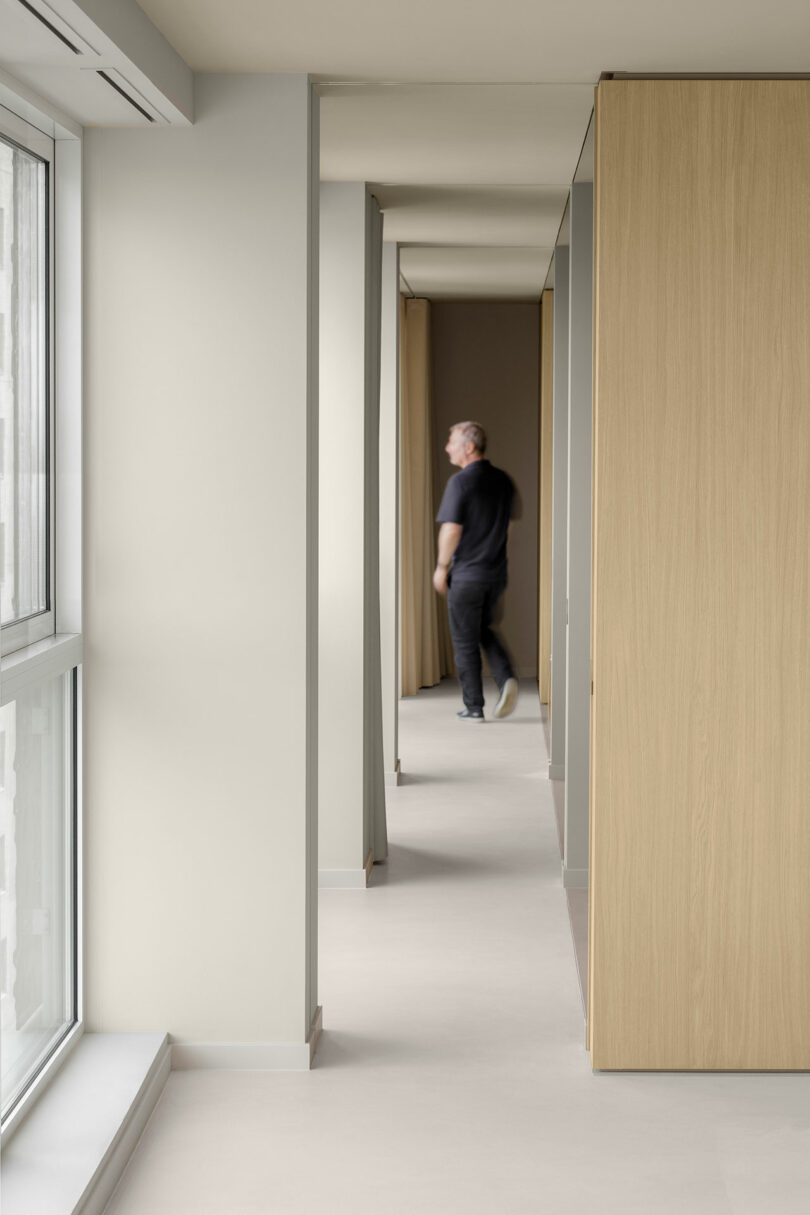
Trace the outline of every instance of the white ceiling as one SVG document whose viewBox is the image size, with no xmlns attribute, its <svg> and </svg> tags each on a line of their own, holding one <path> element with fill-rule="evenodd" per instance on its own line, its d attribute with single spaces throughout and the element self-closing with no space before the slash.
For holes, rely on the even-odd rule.
<svg viewBox="0 0 810 1215">
<path fill-rule="evenodd" d="M 421 247 L 418 256 L 410 249 L 402 264 L 409 266 L 408 285 L 416 294 L 433 296 L 490 295 L 537 299 L 542 289 L 568 191 L 593 106 L 593 88 L 589 85 L 425 85 L 321 86 L 321 179 L 368 182 L 384 213 L 384 239 Z M 500 246 L 534 250 L 533 255 L 519 260 L 514 253 L 499 259 L 491 250 Z M 454 246 L 448 258 L 432 246 Z"/>
<path fill-rule="evenodd" d="M 430 298 L 537 299 L 544 285 L 553 248 L 475 247 L 405 247 L 400 254 L 400 269 L 405 288 Z"/>
<path fill-rule="evenodd" d="M 422 85 L 321 87 L 321 175 L 324 180 L 366 180 L 413 185 L 564 186 L 570 184 L 593 105 L 593 85 Z M 361 176 L 371 163 L 376 172 Z"/>
<path fill-rule="evenodd" d="M 411 0 L 407 3 L 371 0 L 140 0 L 140 5 L 193 69 L 203 71 L 306 72 L 328 81 L 593 83 L 604 70 L 655 72 L 733 71 L 794 72 L 806 71 L 810 32 L 810 4 L 801 0 L 703 0 L 568 0 Z"/>
<path fill-rule="evenodd" d="M 322 177 L 326 180 L 367 180 L 385 212 L 385 238 L 403 242 L 402 270 L 415 294 L 537 297 L 546 278 L 553 241 L 589 121 L 595 82 L 603 71 L 798 73 L 805 69 L 810 37 L 810 0 L 685 0 L 668 4 L 648 0 L 416 0 L 397 4 L 374 0 L 139 0 L 140 6 L 190 66 L 199 71 L 307 72 L 321 83 Z"/>
<path fill-rule="evenodd" d="M 512 247 L 553 247 L 567 195 L 567 187 L 441 187 L 369 183 L 369 187 L 384 212 L 385 239 L 407 245 L 471 246 L 476 244 Z"/>
</svg>

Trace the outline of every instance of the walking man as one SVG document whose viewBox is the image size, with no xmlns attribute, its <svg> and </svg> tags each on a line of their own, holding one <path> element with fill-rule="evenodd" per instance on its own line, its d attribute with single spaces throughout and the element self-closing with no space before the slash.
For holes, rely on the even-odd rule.
<svg viewBox="0 0 810 1215">
<path fill-rule="evenodd" d="M 500 719 L 512 713 L 518 698 L 518 684 L 508 652 L 492 627 L 496 606 L 507 584 L 507 539 L 511 520 L 515 515 L 515 488 L 509 476 L 485 459 L 487 436 L 480 424 L 470 421 L 453 425 L 445 448 L 451 463 L 461 470 L 449 479 L 437 516 L 440 527 L 438 542 L 438 559 L 433 578 L 435 590 L 448 596 L 449 623 L 465 709 L 456 716 L 470 722 L 484 722 L 481 655 L 481 647 L 486 655 L 501 693 L 492 715 Z"/>
</svg>

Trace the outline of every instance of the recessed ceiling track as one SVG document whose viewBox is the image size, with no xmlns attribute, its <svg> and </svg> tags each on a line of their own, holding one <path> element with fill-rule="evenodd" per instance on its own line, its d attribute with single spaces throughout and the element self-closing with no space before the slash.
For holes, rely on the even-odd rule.
<svg viewBox="0 0 810 1215">
<path fill-rule="evenodd" d="M 82 50 L 71 42 L 69 38 L 54 25 L 39 11 L 27 0 L 18 0 L 18 3 L 36 18 L 40 22 L 57 38 L 75 54 L 79 55 L 82 54 Z"/>
<path fill-rule="evenodd" d="M 153 115 L 151 114 L 105 71 L 96 69 L 97 75 L 103 80 L 132 106 L 137 111 L 151 123 L 156 121 Z"/>
</svg>

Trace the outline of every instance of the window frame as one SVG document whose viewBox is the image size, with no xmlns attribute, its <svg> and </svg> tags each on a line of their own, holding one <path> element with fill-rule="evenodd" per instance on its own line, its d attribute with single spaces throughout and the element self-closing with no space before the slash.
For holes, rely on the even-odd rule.
<svg viewBox="0 0 810 1215">
<path fill-rule="evenodd" d="M 56 630 L 55 591 L 55 441 L 55 309 L 54 298 L 55 268 L 55 140 L 0 104 L 0 138 L 32 154 L 46 164 L 46 270 L 45 281 L 46 303 L 46 368 L 45 377 L 47 397 L 46 408 L 46 525 L 44 541 L 46 548 L 46 610 L 0 627 L 0 654 L 10 654 L 54 634 Z"/>
<path fill-rule="evenodd" d="M 17 94 L 11 81 L 0 80 L 0 129 L 5 137 L 40 156 L 40 149 L 49 146 L 48 201 L 48 309 L 49 467 L 48 631 L 41 637 L 30 626 L 23 641 L 11 631 L 38 620 L 42 629 L 44 613 L 0 630 L 0 702 L 12 700 L 25 688 L 55 676 L 71 673 L 73 738 L 70 801 L 71 848 L 63 860 L 72 875 L 70 953 L 74 1021 L 41 1059 L 39 1068 L 0 1124 L 0 1148 L 5 1145 L 82 1038 L 84 1027 L 83 820 L 82 809 L 83 762 L 82 511 L 82 127 L 43 100 Z"/>
</svg>

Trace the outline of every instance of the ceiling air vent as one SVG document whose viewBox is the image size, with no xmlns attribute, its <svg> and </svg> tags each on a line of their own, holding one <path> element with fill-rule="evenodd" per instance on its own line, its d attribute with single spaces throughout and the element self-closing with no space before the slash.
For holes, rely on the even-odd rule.
<svg viewBox="0 0 810 1215">
<path fill-rule="evenodd" d="M 18 0 L 18 3 L 40 22 L 62 43 L 70 49 L 73 53 L 78 55 L 83 53 L 81 49 L 76 45 L 41 12 L 26 0 Z"/>
<path fill-rule="evenodd" d="M 97 70 L 97 74 L 106 84 L 117 92 L 121 96 L 138 112 L 152 124 L 156 121 L 155 116 L 148 111 L 142 104 L 133 97 L 129 91 L 114 79 L 111 70 Z"/>
<path fill-rule="evenodd" d="M 103 67 L 80 68 L 81 71 L 101 80 L 108 100 L 106 117 L 94 120 L 102 125 L 130 125 L 132 121 L 136 125 L 150 124 L 155 125 L 168 125 L 167 119 L 148 96 L 139 90 L 118 68 L 107 64 Z M 113 102 L 113 93 L 119 100 Z M 122 107 L 121 102 L 127 103 Z"/>
</svg>

